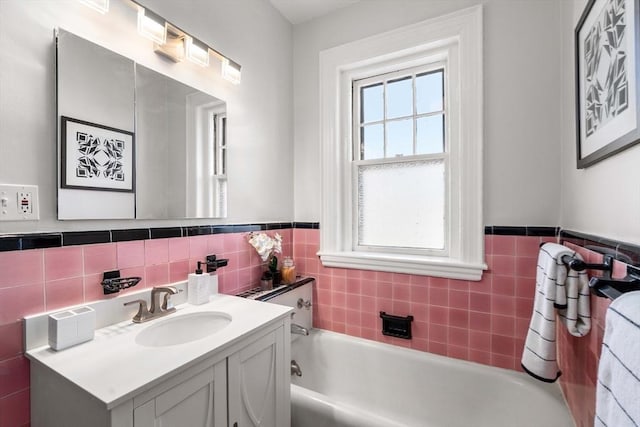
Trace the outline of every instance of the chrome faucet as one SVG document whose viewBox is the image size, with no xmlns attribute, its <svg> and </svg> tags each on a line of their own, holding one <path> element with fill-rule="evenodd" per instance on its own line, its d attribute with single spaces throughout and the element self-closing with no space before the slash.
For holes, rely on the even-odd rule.
<svg viewBox="0 0 640 427">
<path fill-rule="evenodd" d="M 293 323 L 291 323 L 291 333 L 293 334 L 297 334 L 307 336 L 309 335 L 309 333 L 308 329 L 297 324 Z"/>
<path fill-rule="evenodd" d="M 291 360 L 291 375 L 295 375 L 301 377 L 302 375 L 302 373 L 300 367 L 295 360 Z"/>
<path fill-rule="evenodd" d="M 126 306 L 138 303 L 139 307 L 138 311 L 132 320 L 135 323 L 141 323 L 160 317 L 162 317 L 176 311 L 175 307 L 169 307 L 169 297 L 177 293 L 177 289 L 173 287 L 167 286 L 165 287 L 154 287 L 151 291 L 151 304 L 150 309 L 147 309 L 147 305 L 146 300 L 138 299 L 123 304 Z M 160 305 L 159 300 L 160 296 L 164 293 L 163 304 Z"/>
</svg>

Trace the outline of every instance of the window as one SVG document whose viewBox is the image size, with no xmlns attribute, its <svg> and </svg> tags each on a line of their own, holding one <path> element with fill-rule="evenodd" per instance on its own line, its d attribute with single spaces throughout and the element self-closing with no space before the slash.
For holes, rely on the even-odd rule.
<svg viewBox="0 0 640 427">
<path fill-rule="evenodd" d="M 353 81 L 353 140 L 354 210 L 357 217 L 354 240 L 357 250 L 427 253 L 439 256 L 446 251 L 445 221 L 447 161 L 446 153 L 444 63 L 405 70 Z"/>
<path fill-rule="evenodd" d="M 211 144 L 213 148 L 213 167 L 209 169 L 213 171 L 211 177 L 213 190 L 216 196 L 211 199 L 217 200 L 214 206 L 216 217 L 226 217 L 227 213 L 226 209 L 227 205 L 226 201 L 227 199 L 227 154 L 227 131 L 226 112 L 218 112 L 211 115 L 211 124 L 212 128 L 210 134 L 214 139 Z"/>
<path fill-rule="evenodd" d="M 486 266 L 483 257 L 482 184 L 482 8 L 477 6 L 445 16 L 323 51 L 320 58 L 321 98 L 322 201 L 320 258 L 325 266 L 399 272 L 479 281 Z"/>
<path fill-rule="evenodd" d="M 213 217 L 225 217 L 227 213 L 227 128 L 226 105 L 217 100 L 212 103 L 209 97 L 203 97 L 198 93 L 187 95 L 187 121 L 188 143 L 186 156 L 187 168 L 192 171 L 186 183 L 186 217 L 190 218 Z"/>
</svg>

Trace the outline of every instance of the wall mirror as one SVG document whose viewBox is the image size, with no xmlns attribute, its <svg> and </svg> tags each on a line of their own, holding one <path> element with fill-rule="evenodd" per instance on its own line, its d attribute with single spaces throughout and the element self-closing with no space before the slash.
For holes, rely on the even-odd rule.
<svg viewBox="0 0 640 427">
<path fill-rule="evenodd" d="M 226 216 L 227 185 L 226 139 L 226 103 L 219 99 L 141 65 L 130 59 L 59 28 L 56 32 L 57 109 L 58 133 L 58 218 L 62 220 L 73 219 L 157 219 L 218 218 Z"/>
</svg>

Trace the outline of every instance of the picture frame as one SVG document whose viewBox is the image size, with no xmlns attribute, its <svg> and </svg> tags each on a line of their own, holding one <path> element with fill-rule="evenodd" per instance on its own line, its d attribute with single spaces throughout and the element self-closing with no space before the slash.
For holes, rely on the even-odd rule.
<svg viewBox="0 0 640 427">
<path fill-rule="evenodd" d="M 640 142 L 640 131 L 638 111 L 640 101 L 638 88 L 640 67 L 636 62 L 640 57 L 639 41 L 640 17 L 640 0 L 589 0 L 575 29 L 575 75 L 577 168 L 582 169 L 591 166 Z"/>
<path fill-rule="evenodd" d="M 102 191 L 135 193 L 135 133 L 64 116 L 61 116 L 61 145 L 60 178 L 61 188 Z"/>
</svg>

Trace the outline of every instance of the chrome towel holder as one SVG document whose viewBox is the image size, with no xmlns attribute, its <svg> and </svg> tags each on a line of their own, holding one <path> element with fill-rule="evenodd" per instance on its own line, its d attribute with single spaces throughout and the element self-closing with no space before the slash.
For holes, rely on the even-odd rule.
<svg viewBox="0 0 640 427">
<path fill-rule="evenodd" d="M 562 262 L 575 271 L 580 272 L 586 270 L 598 270 L 603 271 L 602 277 L 592 277 L 589 282 L 589 287 L 592 293 L 599 297 L 608 298 L 612 300 L 627 292 L 640 291 L 640 269 L 631 265 L 627 265 L 627 276 L 621 279 L 612 279 L 613 265 L 616 258 L 613 254 L 603 254 L 603 263 L 599 264 L 595 264 L 587 263 L 570 255 L 566 255 L 562 256 Z"/>
</svg>

